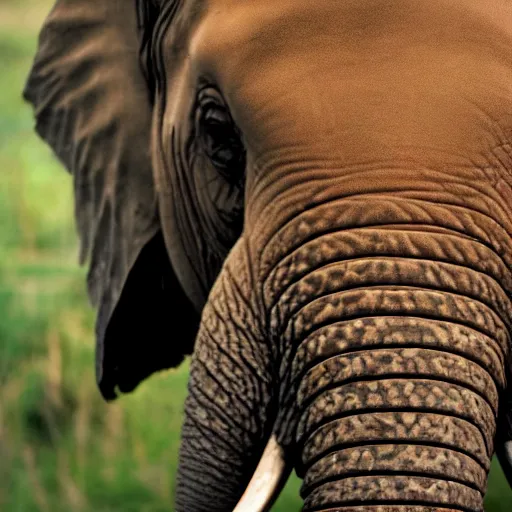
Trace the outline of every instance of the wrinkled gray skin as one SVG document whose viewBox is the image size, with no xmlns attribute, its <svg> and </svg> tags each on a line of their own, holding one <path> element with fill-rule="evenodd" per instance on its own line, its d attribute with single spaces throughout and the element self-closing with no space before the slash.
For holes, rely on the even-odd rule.
<svg viewBox="0 0 512 512">
<path fill-rule="evenodd" d="M 304 509 L 359 512 L 481 511 L 491 456 L 496 448 L 508 477 L 512 480 L 506 441 L 511 440 L 509 379 L 512 276 L 512 6 L 508 0 L 213 0 L 151 1 L 60 0 L 45 24 L 24 96 L 35 106 L 37 129 L 74 176 L 77 220 L 85 259 L 90 258 L 89 291 L 98 311 L 97 381 L 105 398 L 114 399 L 116 390 L 129 391 L 154 371 L 179 364 L 185 354 L 193 352 L 182 437 L 176 504 L 176 511 L 231 511 L 242 495 L 269 439 L 276 440 L 286 462 L 281 484 L 293 466 L 303 479 Z"/>
</svg>

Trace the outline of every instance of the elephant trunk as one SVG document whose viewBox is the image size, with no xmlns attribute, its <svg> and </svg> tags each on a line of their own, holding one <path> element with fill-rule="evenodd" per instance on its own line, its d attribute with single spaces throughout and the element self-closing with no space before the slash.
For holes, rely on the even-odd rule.
<svg viewBox="0 0 512 512">
<path fill-rule="evenodd" d="M 305 501 L 304 511 L 385 512 L 432 512 L 442 509 L 482 512 L 495 434 L 500 392 L 505 388 L 505 368 L 509 352 L 509 331 L 512 315 L 507 291 L 511 284 L 509 270 L 495 250 L 468 236 L 441 228 L 416 230 L 406 226 L 390 225 L 343 230 L 314 237 L 284 256 L 268 275 L 267 286 L 272 325 L 279 331 L 283 357 L 281 369 L 283 410 L 296 410 L 287 417 L 298 418 L 293 430 L 301 457 L 296 469 L 304 479 L 301 493 Z"/>
<path fill-rule="evenodd" d="M 464 510 L 481 511 L 493 445 L 500 379 L 498 348 L 486 335 L 453 323 L 430 319 L 399 318 L 395 316 L 346 321 L 344 325 L 325 330 L 318 336 L 336 336 L 336 343 L 350 345 L 350 339 L 359 341 L 359 347 L 340 348 L 336 355 L 321 354 L 325 359 L 316 362 L 303 378 L 299 391 L 299 406 L 304 410 L 298 429 L 298 436 L 302 446 L 303 495 L 306 499 L 306 510 L 317 510 L 336 506 L 377 505 L 411 505 L 439 507 L 462 506 Z M 327 347 L 316 335 L 307 342 Z"/>
</svg>

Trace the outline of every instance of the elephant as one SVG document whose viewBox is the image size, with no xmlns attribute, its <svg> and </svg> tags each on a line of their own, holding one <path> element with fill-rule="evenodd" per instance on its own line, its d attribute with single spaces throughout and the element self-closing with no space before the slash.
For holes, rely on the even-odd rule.
<svg viewBox="0 0 512 512">
<path fill-rule="evenodd" d="M 181 438 L 175 507 L 178 512 L 269 510 L 293 469 L 302 480 L 303 511 L 382 512 L 482 511 L 491 457 L 495 452 L 512 485 L 512 395 L 510 390 L 512 302 L 512 3 L 507 0 L 246 0 L 57 0 L 41 31 L 36 54 L 23 94 L 33 107 L 37 131 L 73 177 L 76 221 L 81 243 L 80 262 L 88 262 L 87 287 L 96 312 L 96 375 L 100 392 L 108 402 L 130 392 L 155 372 L 176 367 L 190 354 L 190 371 Z"/>
</svg>

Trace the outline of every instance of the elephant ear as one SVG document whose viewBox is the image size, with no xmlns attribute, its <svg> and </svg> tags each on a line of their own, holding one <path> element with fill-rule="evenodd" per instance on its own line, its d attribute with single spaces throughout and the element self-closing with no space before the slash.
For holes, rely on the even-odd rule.
<svg viewBox="0 0 512 512">
<path fill-rule="evenodd" d="M 145 45 L 140 13 L 148 11 L 133 0 L 58 0 L 45 22 L 39 37 L 39 46 L 23 95 L 34 106 L 37 133 L 50 145 L 61 162 L 73 176 L 75 199 L 75 212 L 81 244 L 80 262 L 89 261 L 88 290 L 92 303 L 97 309 L 96 336 L 96 371 L 99 388 L 106 399 L 115 399 L 117 388 L 128 393 L 153 372 L 180 364 L 184 355 L 191 352 L 198 323 L 198 316 L 177 280 L 169 261 L 160 229 L 150 153 L 151 93 L 141 67 L 139 56 Z"/>
</svg>

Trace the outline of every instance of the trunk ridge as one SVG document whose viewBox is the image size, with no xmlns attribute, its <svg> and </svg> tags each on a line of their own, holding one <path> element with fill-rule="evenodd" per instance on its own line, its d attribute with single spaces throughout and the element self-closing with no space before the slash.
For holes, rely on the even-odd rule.
<svg viewBox="0 0 512 512">
<path fill-rule="evenodd" d="M 383 512 L 424 512 L 449 511 L 482 512 L 494 442 L 500 394 L 506 386 L 506 366 L 509 359 L 509 334 L 512 318 L 510 296 L 510 274 L 497 255 L 477 241 L 460 236 L 465 252 L 456 249 L 453 235 L 443 233 L 390 230 L 363 229 L 325 234 L 293 252 L 273 267 L 266 284 L 271 326 L 278 334 L 283 363 L 280 368 L 282 409 L 297 407 L 301 413 L 293 429 L 302 455 L 296 471 L 304 478 L 301 494 L 305 499 L 304 511 Z M 479 251 L 487 258 L 472 258 Z M 319 252 L 309 252 L 315 244 Z M 320 250 L 327 243 L 328 252 Z"/>
<path fill-rule="evenodd" d="M 467 358 L 462 347 L 456 353 L 445 349 L 449 338 L 461 333 L 460 326 L 449 324 L 441 325 L 438 319 L 422 335 L 430 337 L 435 327 L 446 336 L 436 347 L 431 338 L 426 348 L 418 346 L 421 341 L 412 339 L 387 345 L 383 336 L 375 335 L 373 348 L 348 352 L 319 361 L 306 371 L 298 387 L 297 402 L 302 412 L 297 428 L 297 439 L 302 447 L 301 474 L 305 476 L 302 492 L 305 499 L 305 510 L 321 510 L 338 506 L 345 507 L 365 503 L 369 511 L 378 505 L 405 503 L 477 512 L 482 510 L 490 462 L 494 449 L 499 390 L 504 385 L 502 367 L 491 365 L 500 361 L 498 353 L 492 350 L 483 351 L 477 359 L 476 348 L 484 343 L 483 335 L 474 330 L 466 340 Z M 353 320 L 354 327 L 364 328 L 364 320 Z M 427 327 L 428 319 L 422 319 L 415 327 Z M 402 326 L 407 325 L 409 318 L 403 317 Z M 397 318 L 393 316 L 393 322 L 398 326 Z M 422 336 L 419 328 L 415 337 Z"/>
</svg>

